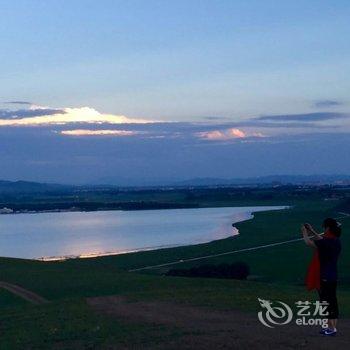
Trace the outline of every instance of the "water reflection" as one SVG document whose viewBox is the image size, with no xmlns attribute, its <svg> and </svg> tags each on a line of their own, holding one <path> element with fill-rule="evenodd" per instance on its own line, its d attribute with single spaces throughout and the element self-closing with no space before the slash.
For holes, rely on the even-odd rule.
<svg viewBox="0 0 350 350">
<path fill-rule="evenodd" d="M 0 256 L 27 258 L 62 256 L 85 256 L 148 249 L 163 246 L 173 246 L 200 243 L 227 237 L 237 233 L 231 224 L 251 218 L 251 212 L 281 209 L 285 207 L 228 207 L 224 208 L 177 209 L 167 210 L 125 211 L 76 212 L 0 215 Z"/>
</svg>

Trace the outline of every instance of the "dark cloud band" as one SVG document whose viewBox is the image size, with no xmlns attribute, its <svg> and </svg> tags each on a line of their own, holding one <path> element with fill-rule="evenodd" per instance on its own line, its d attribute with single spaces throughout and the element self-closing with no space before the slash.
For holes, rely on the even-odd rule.
<svg viewBox="0 0 350 350">
<path fill-rule="evenodd" d="M 275 115 L 271 115 L 263 116 L 255 118 L 255 120 L 262 121 L 282 122 L 287 121 L 289 122 L 292 121 L 313 122 L 331 120 L 344 118 L 349 116 L 349 115 L 341 113 L 333 112 L 316 112 L 314 113 L 297 114 Z"/>
<path fill-rule="evenodd" d="M 12 119 L 21 118 L 34 117 L 50 115 L 59 114 L 65 114 L 66 112 L 62 109 L 40 108 L 38 109 L 26 109 L 12 110 L 0 109 L 0 118 L 5 119 Z"/>
<path fill-rule="evenodd" d="M 31 105 L 34 103 L 27 101 L 22 101 L 17 100 L 13 101 L 6 101 L 5 104 L 23 105 Z"/>
<path fill-rule="evenodd" d="M 334 107 L 343 105 L 343 102 L 335 100 L 319 100 L 314 102 L 313 106 L 317 108 L 323 108 Z"/>
</svg>

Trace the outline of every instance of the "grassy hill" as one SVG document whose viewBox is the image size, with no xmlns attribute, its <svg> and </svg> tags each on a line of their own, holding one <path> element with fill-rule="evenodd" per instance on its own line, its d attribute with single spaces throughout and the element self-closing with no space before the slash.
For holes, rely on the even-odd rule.
<svg viewBox="0 0 350 350">
<path fill-rule="evenodd" d="M 179 264 L 182 268 L 198 264 L 242 261 L 249 264 L 252 275 L 250 281 L 244 281 L 192 278 L 169 277 L 163 276 L 168 268 L 151 269 L 141 273 L 127 272 L 131 269 L 189 258 L 218 253 L 291 239 L 299 236 L 300 224 L 307 221 L 319 225 L 324 217 L 337 216 L 335 204 L 331 201 L 312 200 L 298 202 L 289 210 L 257 213 L 254 219 L 238 224 L 240 236 L 198 245 L 121 255 L 87 259 L 80 259 L 57 262 L 46 262 L 0 258 L 1 280 L 19 285 L 37 293 L 50 300 L 49 304 L 34 306 L 1 289 L 0 298 L 0 329 L 2 333 L 0 348 L 19 349 L 74 348 L 78 349 L 95 348 L 108 348 L 107 344 L 119 344 L 120 348 L 126 344 L 136 346 L 157 344 L 163 339 L 175 338 L 181 335 L 181 330 L 149 324 L 136 324 L 95 313 L 86 303 L 86 297 L 117 295 L 126 297 L 130 300 L 162 300 L 191 305 L 203 305 L 215 309 L 238 309 L 250 312 L 258 310 L 257 297 L 275 299 L 290 303 L 300 300 L 315 300 L 317 295 L 308 293 L 302 285 L 307 264 L 311 256 L 311 251 L 300 242 L 235 254 L 213 259 Z M 340 302 L 343 314 L 350 316 L 350 281 L 348 275 L 350 264 L 350 257 L 345 248 L 341 258 L 340 269 Z M 342 238 L 344 248 L 348 245 L 350 238 L 346 235 L 350 227 L 350 219 L 346 217 L 343 221 L 344 234 Z"/>
</svg>

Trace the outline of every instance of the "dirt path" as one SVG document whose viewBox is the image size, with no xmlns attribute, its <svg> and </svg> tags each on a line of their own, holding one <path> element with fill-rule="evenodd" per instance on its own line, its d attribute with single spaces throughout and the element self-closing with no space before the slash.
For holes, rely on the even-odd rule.
<svg viewBox="0 0 350 350">
<path fill-rule="evenodd" d="M 0 288 L 3 288 L 24 299 L 34 304 L 41 304 L 46 303 L 49 301 L 35 293 L 25 289 L 17 285 L 12 284 L 7 282 L 4 282 L 0 281 Z"/>
<path fill-rule="evenodd" d="M 238 311 L 225 311 L 215 310 L 203 307 L 196 307 L 165 302 L 128 302 L 125 298 L 114 296 L 100 297 L 86 299 L 89 305 L 98 312 L 114 316 L 127 321 L 139 323 L 149 323 L 177 327 L 183 331 L 183 336 L 152 345 L 151 349 L 254 349 L 305 349 L 345 349 L 349 347 L 350 341 L 350 320 L 341 320 L 338 335 L 334 337 L 325 337 L 318 334 L 319 327 L 288 325 L 270 329 L 260 324 L 255 314 Z"/>
</svg>

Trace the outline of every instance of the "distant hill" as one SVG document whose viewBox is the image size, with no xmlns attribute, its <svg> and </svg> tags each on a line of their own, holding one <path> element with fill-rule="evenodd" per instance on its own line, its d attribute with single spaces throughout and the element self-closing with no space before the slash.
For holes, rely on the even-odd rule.
<svg viewBox="0 0 350 350">
<path fill-rule="evenodd" d="M 34 193 L 53 191 L 60 191 L 65 190 L 71 188 L 71 186 L 56 184 L 39 183 L 35 182 L 21 181 L 8 181 L 0 180 L 0 193 L 14 193 L 18 192 L 23 193 Z"/>
<path fill-rule="evenodd" d="M 291 184 L 295 185 L 300 184 L 350 184 L 350 175 L 280 175 L 271 175 L 271 176 L 243 178 L 221 179 L 223 178 L 196 178 L 177 182 L 173 185 L 184 186 L 199 186 L 230 185 L 256 185 L 279 184 Z"/>
<path fill-rule="evenodd" d="M 126 188 L 135 188 L 140 187 L 144 188 L 171 187 L 186 187 L 221 186 L 257 186 L 282 185 L 322 185 L 329 184 L 350 185 L 350 175 L 312 175 L 308 176 L 300 175 L 295 176 L 289 175 L 275 175 L 271 176 L 244 178 L 234 178 L 230 179 L 216 178 L 197 178 L 180 181 L 159 180 L 151 181 L 136 181 L 123 179 L 119 181 L 116 179 L 102 180 L 93 184 L 85 185 L 68 185 L 43 183 L 24 181 L 8 181 L 0 180 L 0 193 L 4 194 L 17 193 L 38 193 L 58 191 L 66 191 L 78 189 L 82 190 L 86 189 L 90 190 L 99 189 L 106 187 L 117 188 L 115 187 Z"/>
<path fill-rule="evenodd" d="M 119 178 L 117 177 L 102 178 L 89 184 L 93 186 L 100 185 L 105 185 L 123 187 L 153 187 L 172 186 L 176 187 L 199 186 L 210 186 L 251 185 L 288 184 L 296 185 L 299 184 L 350 184 L 350 175 L 274 175 L 269 176 L 244 178 L 220 178 L 204 177 L 182 180 L 157 179 L 149 180 L 141 178 L 136 180 L 132 179 Z"/>
</svg>

